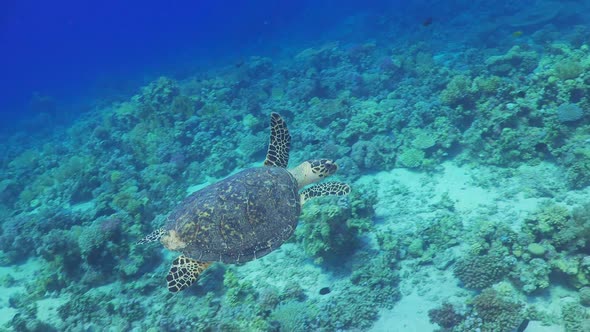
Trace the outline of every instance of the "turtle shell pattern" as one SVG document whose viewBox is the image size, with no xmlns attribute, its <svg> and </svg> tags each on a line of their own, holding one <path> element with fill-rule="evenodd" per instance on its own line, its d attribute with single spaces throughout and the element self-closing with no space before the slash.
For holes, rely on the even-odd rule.
<svg viewBox="0 0 590 332">
<path fill-rule="evenodd" d="M 166 224 L 166 231 L 175 230 L 179 238 L 187 245 L 181 250 L 184 255 L 200 261 L 220 261 L 226 263 L 242 263 L 264 256 L 280 246 L 292 235 L 296 227 L 301 210 L 297 181 L 286 169 L 278 167 L 259 167 L 244 170 L 221 181 L 204 188 L 187 197 L 170 215 Z"/>
</svg>

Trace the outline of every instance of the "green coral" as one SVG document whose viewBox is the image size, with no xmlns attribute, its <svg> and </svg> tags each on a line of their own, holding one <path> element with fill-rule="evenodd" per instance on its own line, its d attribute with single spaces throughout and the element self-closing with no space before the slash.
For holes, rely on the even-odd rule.
<svg viewBox="0 0 590 332">
<path fill-rule="evenodd" d="M 564 206 L 553 203 L 548 203 L 540 206 L 538 210 L 525 220 L 523 228 L 523 233 L 528 235 L 531 239 L 536 239 L 537 242 L 525 242 L 523 246 L 534 256 L 541 257 L 541 245 L 545 251 L 544 257 L 550 257 L 549 261 L 552 271 L 558 271 L 567 277 L 567 281 L 576 288 L 590 285 L 590 271 L 588 261 L 581 258 L 586 254 L 583 248 L 587 248 L 590 235 L 590 203 L 574 208 L 571 212 Z M 530 271 L 522 274 L 529 275 Z M 527 258 L 528 253 L 522 256 Z M 542 274 L 548 274 L 547 270 Z"/>
<path fill-rule="evenodd" d="M 316 257 L 316 262 L 322 262 L 326 259 L 331 259 L 339 256 L 354 249 L 355 245 L 355 233 L 348 227 L 347 222 L 348 212 L 335 205 L 330 205 L 326 206 L 316 202 L 307 203 L 301 218 L 302 224 L 296 230 L 296 236 L 302 243 L 307 254 Z"/>
<path fill-rule="evenodd" d="M 386 253 L 367 260 L 362 266 L 355 267 L 354 272 L 350 275 L 350 280 L 353 285 L 359 286 L 367 292 L 366 296 L 375 304 L 386 307 L 392 307 L 395 301 L 399 299 L 400 295 L 399 290 L 397 287 L 400 279 L 396 265 L 397 262 L 394 255 Z"/>
<path fill-rule="evenodd" d="M 313 315 L 309 312 L 314 310 L 304 303 L 295 301 L 288 301 L 278 305 L 276 309 L 272 311 L 269 317 L 269 321 L 276 321 L 280 324 L 281 331 L 294 331 L 292 332 L 306 331 L 310 330 L 308 323 L 317 313 Z"/>
<path fill-rule="evenodd" d="M 406 148 L 398 155 L 397 159 L 397 163 L 400 167 L 415 168 L 421 167 L 425 161 L 425 153 L 423 150 L 412 148 Z"/>
<path fill-rule="evenodd" d="M 257 297 L 259 295 L 251 282 L 244 280 L 241 281 L 233 271 L 228 269 L 224 275 L 224 286 L 226 290 L 225 297 L 225 301 L 229 305 L 234 307 L 246 303 L 253 303 Z"/>
<path fill-rule="evenodd" d="M 429 132 L 424 130 L 419 130 L 415 133 L 415 137 L 412 141 L 412 146 L 417 149 L 424 150 L 428 149 L 432 147 L 437 143 L 436 138 L 436 133 Z"/>
<path fill-rule="evenodd" d="M 577 303 L 573 302 L 567 302 L 562 307 L 562 320 L 565 327 L 565 331 L 569 332 L 588 331 L 588 328 L 590 328 L 590 317 L 588 313 L 584 307 Z"/>
<path fill-rule="evenodd" d="M 301 222 L 295 232 L 297 240 L 301 242 L 307 254 L 314 256 L 317 263 L 337 261 L 343 256 L 349 256 L 356 248 L 359 235 L 372 228 L 372 219 L 375 213 L 374 208 L 377 198 L 376 192 L 374 187 L 359 185 L 339 204 L 335 203 L 338 198 L 325 198 L 314 200 L 306 204 L 301 216 Z M 325 200 L 331 200 L 332 204 L 325 204 Z"/>
<path fill-rule="evenodd" d="M 400 297 L 400 293 L 397 287 L 399 279 L 395 262 L 390 255 L 380 255 L 369 260 L 368 264 L 364 263 L 360 266 L 355 267 L 354 271 L 350 278 L 350 282 L 343 283 L 337 292 L 335 291 L 330 300 L 319 307 L 318 324 L 315 330 L 365 330 L 372 326 L 379 313 L 380 308 L 391 308 Z"/>
<path fill-rule="evenodd" d="M 474 103 L 475 99 L 476 90 L 472 86 L 472 82 L 471 78 L 465 75 L 455 75 L 449 82 L 445 88 L 440 94 L 440 98 L 442 103 L 450 106 L 457 106 L 461 105 L 466 106 L 470 105 Z"/>
<path fill-rule="evenodd" d="M 480 255 L 472 254 L 458 261 L 455 267 L 454 274 L 466 287 L 476 289 L 482 289 L 488 287 L 501 280 L 509 272 L 511 268 L 510 264 L 503 259 L 504 255 L 503 251 L 497 248 L 493 248 L 490 252 Z"/>
<path fill-rule="evenodd" d="M 140 112 L 140 116 L 144 117 L 146 116 L 150 117 L 154 115 L 154 113 L 159 113 L 166 112 L 176 96 L 179 95 L 179 85 L 173 80 L 166 77 L 161 77 L 142 88 L 141 93 L 138 95 L 134 96 L 134 101 L 137 101 L 140 106 L 139 108 Z"/>
<path fill-rule="evenodd" d="M 110 172 L 110 177 L 109 175 L 110 182 L 114 184 L 119 183 L 119 182 L 123 177 L 123 172 L 115 170 L 114 170 Z"/>
<path fill-rule="evenodd" d="M 570 218 L 570 214 L 567 208 L 561 205 L 556 204 L 552 202 L 548 202 L 540 207 L 533 215 L 525 220 L 527 226 L 526 228 L 531 231 L 537 236 L 548 237 L 563 229 L 568 225 Z"/>
<path fill-rule="evenodd" d="M 354 105 L 354 113 L 351 117 L 350 121 L 346 121 L 346 127 L 338 134 L 338 138 L 348 145 L 361 140 L 367 141 L 371 141 L 375 135 L 387 133 L 392 130 L 392 126 L 396 121 L 395 119 L 396 113 L 391 111 L 391 105 L 387 99 L 379 102 L 370 100 L 359 102 Z"/>
<path fill-rule="evenodd" d="M 519 326 L 525 317 L 524 304 L 514 301 L 513 297 L 501 296 L 496 290 L 487 288 L 482 293 L 474 298 L 472 304 L 474 310 L 482 320 L 482 326 L 481 331 L 511 331 Z"/>
<path fill-rule="evenodd" d="M 506 54 L 495 56 L 491 56 L 485 60 L 485 64 L 491 72 L 497 75 L 504 76 L 510 75 L 516 72 L 530 73 L 537 67 L 539 60 L 537 53 L 533 51 L 525 51 L 519 46 L 513 46 Z"/>
<path fill-rule="evenodd" d="M 139 193 L 139 189 L 136 185 L 132 185 L 132 184 L 125 187 L 111 198 L 111 205 L 114 209 L 118 211 L 122 210 L 128 213 L 136 219 L 139 220 L 143 211 L 144 207 L 148 204 L 149 198 L 143 193 Z"/>
<path fill-rule="evenodd" d="M 187 119 L 194 115 L 195 111 L 195 102 L 190 98 L 186 96 L 182 95 L 178 95 L 173 98 L 171 108 L 171 112 L 174 114 L 179 114 L 181 119 Z"/>
<path fill-rule="evenodd" d="M 569 251 L 577 251 L 582 248 L 586 247 L 590 233 L 590 203 L 586 203 L 586 204 L 573 209 L 571 215 L 568 212 L 566 216 L 567 209 L 563 208 L 558 213 L 552 220 L 555 224 L 554 231 L 550 236 L 555 247 L 559 249 L 566 249 Z"/>
<path fill-rule="evenodd" d="M 580 300 L 580 303 L 585 306 L 588 307 L 590 306 L 590 287 L 586 286 L 587 287 L 582 287 L 578 292 Z"/>
<path fill-rule="evenodd" d="M 542 245 L 538 243 L 530 243 L 527 247 L 527 251 L 530 253 L 534 256 L 539 256 L 537 257 L 543 256 L 546 252 L 546 248 Z"/>
<path fill-rule="evenodd" d="M 419 238 L 415 238 L 417 239 L 412 240 L 407 249 L 408 254 L 413 257 L 420 257 L 423 255 L 424 251 L 425 244 L 423 239 Z"/>
<path fill-rule="evenodd" d="M 573 79 L 579 76 L 584 72 L 584 68 L 579 60 L 571 59 L 572 58 L 567 58 L 556 62 L 554 69 L 554 73 L 559 79 L 564 80 Z"/>
<path fill-rule="evenodd" d="M 584 188 L 590 184 L 590 157 L 587 151 L 582 151 L 578 150 L 573 152 L 575 158 L 570 162 L 566 163 L 566 177 L 571 187 L 575 189 L 580 189 Z"/>
<path fill-rule="evenodd" d="M 531 293 L 549 287 L 550 283 L 549 276 L 551 272 L 551 266 L 545 261 L 539 258 L 535 258 L 527 262 L 519 265 L 517 270 L 512 275 L 513 279 L 516 280 L 516 284 L 519 284 L 525 293 Z"/>
<path fill-rule="evenodd" d="M 498 90 L 502 87 L 503 83 L 501 78 L 497 76 L 478 76 L 473 80 L 473 84 L 476 86 L 477 90 L 482 92 L 482 93 L 494 95 L 498 93 Z"/>
</svg>

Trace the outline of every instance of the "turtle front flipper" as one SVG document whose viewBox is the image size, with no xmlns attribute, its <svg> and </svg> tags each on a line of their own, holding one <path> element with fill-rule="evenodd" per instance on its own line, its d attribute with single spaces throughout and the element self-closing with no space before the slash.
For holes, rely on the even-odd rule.
<svg viewBox="0 0 590 332">
<path fill-rule="evenodd" d="M 166 278 L 168 289 L 171 292 L 175 293 L 185 289 L 195 282 L 199 276 L 211 263 L 209 262 L 201 262 L 182 255 L 173 261 L 172 265 Z"/>
<path fill-rule="evenodd" d="M 271 113 L 270 141 L 265 161 L 264 162 L 264 166 L 287 168 L 289 158 L 290 144 L 291 137 L 288 130 L 286 123 L 279 114 L 275 112 Z"/>
<path fill-rule="evenodd" d="M 312 198 L 326 196 L 342 196 L 347 195 L 351 192 L 351 188 L 348 184 L 340 182 L 328 182 L 316 184 L 303 190 L 300 195 L 300 201 L 302 206 L 306 201 Z"/>
<path fill-rule="evenodd" d="M 154 231 L 143 238 L 136 243 L 137 245 L 141 245 L 147 243 L 155 242 L 160 240 L 160 239 L 165 233 L 165 229 L 163 228 L 159 228 Z"/>
</svg>

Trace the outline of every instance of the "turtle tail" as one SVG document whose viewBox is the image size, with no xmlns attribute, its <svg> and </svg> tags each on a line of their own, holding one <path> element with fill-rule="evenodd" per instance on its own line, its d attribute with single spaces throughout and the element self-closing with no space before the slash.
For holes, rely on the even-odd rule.
<svg viewBox="0 0 590 332">
<path fill-rule="evenodd" d="M 174 260 L 167 276 L 166 279 L 169 291 L 175 293 L 185 289 L 195 282 L 196 282 L 199 276 L 211 263 L 209 262 L 203 262 L 181 255 Z"/>
</svg>

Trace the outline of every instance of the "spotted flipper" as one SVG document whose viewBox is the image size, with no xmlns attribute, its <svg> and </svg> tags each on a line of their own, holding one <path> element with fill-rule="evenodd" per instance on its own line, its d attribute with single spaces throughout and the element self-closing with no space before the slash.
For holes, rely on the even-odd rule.
<svg viewBox="0 0 590 332">
<path fill-rule="evenodd" d="M 303 190 L 300 195 L 301 205 L 302 205 L 308 200 L 316 197 L 329 196 L 342 196 L 347 195 L 351 192 L 351 188 L 348 184 L 340 182 L 327 182 L 316 184 Z"/>
<path fill-rule="evenodd" d="M 141 245 L 147 243 L 155 242 L 159 241 L 161 237 L 165 234 L 165 232 L 164 228 L 159 228 L 154 231 L 143 238 L 137 242 L 137 245 Z"/>
<path fill-rule="evenodd" d="M 168 289 L 171 292 L 175 293 L 185 289 L 195 282 L 199 276 L 211 263 L 209 262 L 201 262 L 182 255 L 173 261 L 172 265 L 166 278 Z"/>
<path fill-rule="evenodd" d="M 286 168 L 288 164 L 291 138 L 286 123 L 279 114 L 273 112 L 271 115 L 271 126 L 270 141 L 265 161 L 264 162 L 264 166 L 279 167 Z"/>
</svg>

